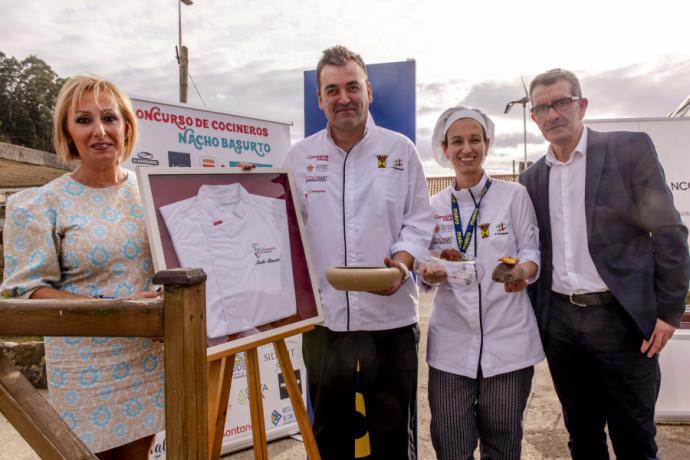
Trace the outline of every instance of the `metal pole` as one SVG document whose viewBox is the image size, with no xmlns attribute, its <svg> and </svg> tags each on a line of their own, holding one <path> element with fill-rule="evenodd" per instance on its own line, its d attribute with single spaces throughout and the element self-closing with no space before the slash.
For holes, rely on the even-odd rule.
<svg viewBox="0 0 690 460">
<path fill-rule="evenodd" d="M 527 167 L 527 145 L 526 124 L 526 102 L 524 102 L 523 105 L 523 131 L 524 153 L 524 169 L 528 168 Z"/>
</svg>

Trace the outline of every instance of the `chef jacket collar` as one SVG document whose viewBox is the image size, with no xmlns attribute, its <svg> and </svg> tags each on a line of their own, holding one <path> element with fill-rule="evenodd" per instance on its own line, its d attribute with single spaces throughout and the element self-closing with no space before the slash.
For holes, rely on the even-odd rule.
<svg viewBox="0 0 690 460">
<path fill-rule="evenodd" d="M 456 183 L 456 179 L 453 180 L 451 187 L 451 191 L 456 197 L 459 202 L 463 202 L 467 201 L 473 203 L 472 196 L 471 196 L 467 189 L 455 190 Z M 483 175 L 479 182 L 473 186 L 469 188 L 474 196 L 475 200 L 479 200 L 482 190 L 486 183 L 489 178 L 488 174 L 484 171 Z"/>
<path fill-rule="evenodd" d="M 376 126 L 374 119 L 370 112 L 368 112 L 367 117 L 364 133 L 362 139 L 363 139 L 367 136 L 368 132 L 371 128 Z M 330 122 L 326 125 L 326 135 L 328 140 L 335 145 L 335 143 L 331 135 Z"/>
<path fill-rule="evenodd" d="M 241 219 L 247 214 L 249 194 L 241 184 L 236 183 L 228 185 L 202 185 L 199 190 L 197 197 L 205 211 L 214 219 L 236 218 Z"/>
</svg>

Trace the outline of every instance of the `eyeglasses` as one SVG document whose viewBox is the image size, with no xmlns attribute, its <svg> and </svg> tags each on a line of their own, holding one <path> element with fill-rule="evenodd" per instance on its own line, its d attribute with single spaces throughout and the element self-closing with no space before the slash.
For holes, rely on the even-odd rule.
<svg viewBox="0 0 690 460">
<path fill-rule="evenodd" d="M 551 108 L 555 109 L 559 113 L 570 108 L 573 102 L 583 99 L 582 97 L 573 96 L 559 99 L 554 101 L 550 104 L 545 104 L 534 106 L 530 108 L 530 112 L 534 115 L 539 118 L 546 116 Z"/>
</svg>

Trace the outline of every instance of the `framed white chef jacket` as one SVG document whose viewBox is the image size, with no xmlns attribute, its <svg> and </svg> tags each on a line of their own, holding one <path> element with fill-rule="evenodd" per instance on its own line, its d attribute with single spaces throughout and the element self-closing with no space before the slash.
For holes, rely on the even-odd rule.
<svg viewBox="0 0 690 460">
<path fill-rule="evenodd" d="M 179 267 L 202 268 L 206 273 L 206 310 L 208 343 L 217 352 L 321 322 L 323 315 L 306 244 L 302 237 L 303 227 L 290 172 L 279 169 L 262 169 L 248 172 L 215 168 L 137 168 L 155 271 Z"/>
</svg>

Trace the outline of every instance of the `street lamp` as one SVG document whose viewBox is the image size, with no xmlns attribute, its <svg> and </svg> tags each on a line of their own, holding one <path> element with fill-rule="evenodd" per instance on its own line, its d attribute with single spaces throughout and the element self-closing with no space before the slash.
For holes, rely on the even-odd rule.
<svg viewBox="0 0 690 460">
<path fill-rule="evenodd" d="M 188 6 L 193 4 L 193 0 L 178 0 L 178 52 L 179 76 L 180 103 L 187 103 L 188 75 L 188 51 L 187 47 L 182 45 L 182 36 L 181 13 L 181 4 L 183 3 Z"/>
<path fill-rule="evenodd" d="M 527 147 L 526 124 L 526 119 L 527 105 L 530 97 L 526 96 L 520 99 L 508 102 L 504 111 L 506 115 L 510 110 L 514 104 L 521 104 L 523 107 L 523 132 L 524 154 L 524 168 L 527 169 Z"/>
</svg>

